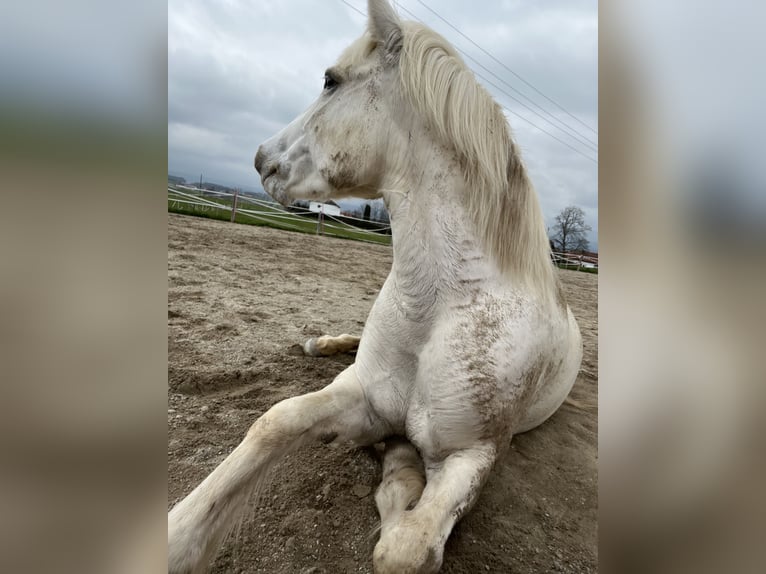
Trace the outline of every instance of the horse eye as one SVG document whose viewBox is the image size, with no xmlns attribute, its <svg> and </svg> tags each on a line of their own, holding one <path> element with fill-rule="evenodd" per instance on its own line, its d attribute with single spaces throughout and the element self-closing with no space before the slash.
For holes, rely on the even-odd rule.
<svg viewBox="0 0 766 574">
<path fill-rule="evenodd" d="M 338 82 L 334 77 L 329 74 L 325 74 L 324 79 L 324 90 L 331 90 L 337 86 Z"/>
</svg>

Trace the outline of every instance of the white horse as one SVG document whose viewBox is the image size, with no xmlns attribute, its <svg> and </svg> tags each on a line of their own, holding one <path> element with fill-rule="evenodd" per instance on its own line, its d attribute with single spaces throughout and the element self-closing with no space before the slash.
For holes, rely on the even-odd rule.
<svg viewBox="0 0 766 574">
<path fill-rule="evenodd" d="M 497 457 L 509 444 L 513 435 L 537 427 L 557 410 L 575 382 L 583 352 L 579 329 L 564 300 L 549 255 L 549 247 L 539 205 L 503 114 L 445 39 L 419 24 L 401 21 L 385 0 L 369 0 L 369 28 L 326 73 L 324 91 L 307 111 L 258 149 L 254 162 L 267 192 L 285 205 L 298 198 L 320 200 L 350 196 L 384 199 L 391 217 L 394 255 L 391 271 L 369 315 L 354 363 L 322 390 L 279 402 L 258 419 L 230 456 L 169 513 L 169 572 L 190 574 L 204 570 L 271 466 L 289 451 L 312 441 L 353 441 L 364 446 L 398 436 L 408 440 L 390 440 L 383 456 L 383 479 L 375 497 L 383 525 L 372 557 L 376 573 L 436 573 L 442 564 L 444 545 L 454 525 L 472 507 Z"/>
</svg>

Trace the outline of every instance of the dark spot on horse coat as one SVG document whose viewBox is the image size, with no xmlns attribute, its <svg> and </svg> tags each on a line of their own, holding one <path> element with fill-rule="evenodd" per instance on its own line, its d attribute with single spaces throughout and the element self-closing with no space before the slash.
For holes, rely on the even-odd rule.
<svg viewBox="0 0 766 574">
<path fill-rule="evenodd" d="M 320 435 L 319 440 L 324 444 L 328 444 L 332 442 L 338 437 L 338 432 L 330 432 L 324 433 Z"/>
<path fill-rule="evenodd" d="M 438 559 L 436 551 L 433 547 L 429 547 L 427 551 L 427 555 L 423 567 L 428 571 L 432 571 L 438 564 Z"/>
<path fill-rule="evenodd" d="M 346 151 L 339 151 L 334 153 L 330 157 L 331 161 L 335 163 L 340 163 L 347 162 L 349 158 L 349 153 Z M 348 137 L 348 133 L 345 135 Z"/>
<path fill-rule="evenodd" d="M 207 512 L 207 517 L 210 518 L 214 518 L 216 515 L 216 501 L 213 501 L 210 505 Z"/>
<path fill-rule="evenodd" d="M 365 110 L 368 112 L 371 111 L 378 111 L 378 107 L 377 103 L 380 97 L 379 95 L 377 82 L 371 81 L 367 83 L 366 88 L 368 96 L 365 106 Z"/>
<path fill-rule="evenodd" d="M 321 175 L 331 186 L 337 190 L 346 190 L 350 188 L 355 187 L 357 179 L 357 169 L 351 163 L 351 155 L 346 151 L 338 151 L 330 156 L 332 165 L 326 169 L 320 170 Z"/>
</svg>

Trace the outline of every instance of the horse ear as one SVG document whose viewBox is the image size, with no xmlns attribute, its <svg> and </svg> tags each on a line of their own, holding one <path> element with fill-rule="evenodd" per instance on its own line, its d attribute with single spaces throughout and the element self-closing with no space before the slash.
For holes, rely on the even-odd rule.
<svg viewBox="0 0 766 574">
<path fill-rule="evenodd" d="M 385 55 L 386 61 L 392 63 L 396 62 L 402 47 L 402 32 L 399 18 L 387 0 L 368 0 L 369 29 L 370 33 L 384 51 Z"/>
</svg>

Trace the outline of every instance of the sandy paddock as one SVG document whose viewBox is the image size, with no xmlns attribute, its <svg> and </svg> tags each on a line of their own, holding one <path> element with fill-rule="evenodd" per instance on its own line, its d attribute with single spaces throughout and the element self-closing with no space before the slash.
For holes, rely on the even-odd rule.
<svg viewBox="0 0 766 574">
<path fill-rule="evenodd" d="M 304 357 L 296 345 L 317 334 L 361 333 L 365 318 L 391 266 L 391 247 L 169 214 L 168 243 L 168 494 L 170 507 L 192 489 L 238 444 L 253 421 L 280 399 L 321 388 L 354 360 L 349 356 L 319 359 Z M 580 374 L 571 396 L 580 406 L 565 405 L 540 428 L 514 438 L 508 455 L 499 461 L 474 510 L 457 525 L 446 547 L 442 573 L 494 573 L 593 572 L 597 571 L 597 275 L 560 270 L 566 293 L 583 333 L 585 354 Z M 302 448 L 279 464 L 239 530 L 231 536 L 216 560 L 214 572 L 327 574 L 372 573 L 371 559 L 378 520 L 373 497 L 380 478 L 380 466 L 374 450 L 319 445 Z"/>
</svg>

